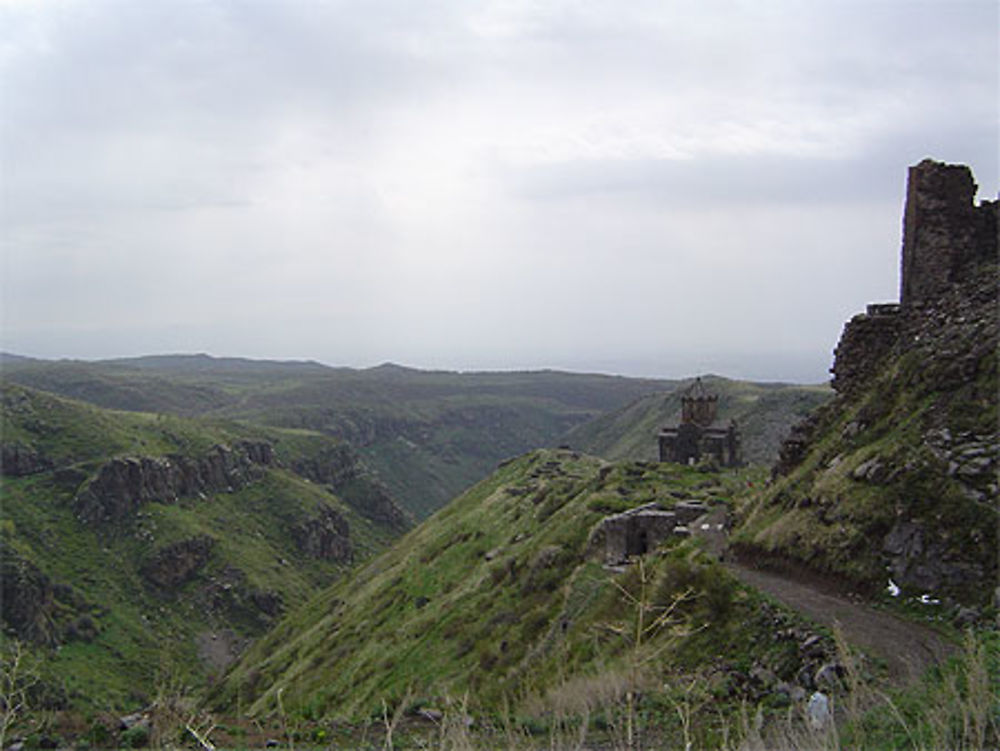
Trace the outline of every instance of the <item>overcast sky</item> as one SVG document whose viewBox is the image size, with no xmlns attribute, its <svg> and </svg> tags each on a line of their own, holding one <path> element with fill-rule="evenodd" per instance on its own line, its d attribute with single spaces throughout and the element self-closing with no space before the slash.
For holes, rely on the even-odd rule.
<svg viewBox="0 0 1000 751">
<path fill-rule="evenodd" d="M 983 198 L 996 197 L 998 179 L 998 3 L 955 0 L 615 1 L 551 0 L 0 0 L 2 224 L 2 349 L 32 356 L 94 358 L 177 352 L 320 361 L 362 367 L 384 362 L 460 370 L 552 367 L 640 375 L 683 376 L 710 371 L 737 377 L 822 382 L 844 321 L 869 302 L 897 300 L 901 217 L 906 169 L 926 156 L 972 166 Z"/>
</svg>

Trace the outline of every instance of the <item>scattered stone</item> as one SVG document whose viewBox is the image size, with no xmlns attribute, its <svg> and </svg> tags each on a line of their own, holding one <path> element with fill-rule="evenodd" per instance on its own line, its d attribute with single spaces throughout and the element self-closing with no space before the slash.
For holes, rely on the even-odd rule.
<svg viewBox="0 0 1000 751">
<path fill-rule="evenodd" d="M 150 721 L 149 716 L 143 712 L 139 712 L 128 715 L 119 718 L 119 726 L 121 730 L 129 730 L 135 727 L 149 727 Z"/>
<path fill-rule="evenodd" d="M 824 693 L 817 691 L 810 696 L 807 706 L 807 714 L 809 725 L 812 730 L 817 731 L 824 729 L 830 722 L 832 718 L 828 697 Z"/>
<path fill-rule="evenodd" d="M 809 635 L 800 646 L 800 652 L 805 656 L 810 656 L 822 654 L 822 638 L 818 635 Z"/>
<path fill-rule="evenodd" d="M 981 614 L 978 609 L 970 607 L 960 607 L 955 617 L 954 621 L 956 625 L 963 628 L 975 625 L 981 619 Z"/>
<path fill-rule="evenodd" d="M 872 482 L 877 484 L 885 478 L 884 465 L 879 457 L 874 457 L 861 464 L 853 470 L 852 476 L 855 480 Z"/>
</svg>

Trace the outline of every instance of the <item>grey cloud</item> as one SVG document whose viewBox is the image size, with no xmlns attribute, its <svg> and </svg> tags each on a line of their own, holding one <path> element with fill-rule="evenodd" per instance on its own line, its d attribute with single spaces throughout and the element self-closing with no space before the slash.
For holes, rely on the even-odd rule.
<svg viewBox="0 0 1000 751">
<path fill-rule="evenodd" d="M 855 160 L 819 159 L 766 156 L 732 156 L 681 159 L 608 160 L 596 162 L 579 161 L 534 167 L 513 176 L 516 191 L 525 200 L 552 199 L 591 194 L 620 194 L 620 200 L 639 201 L 674 208 L 695 208 L 726 204 L 752 205 L 757 204 L 853 202 L 883 200 L 897 193 L 899 168 L 877 180 Z"/>
<path fill-rule="evenodd" d="M 822 378 L 841 322 L 866 301 L 894 294 L 904 168 L 926 156 L 972 164 L 985 196 L 997 188 L 997 8 L 994 2 L 568 2 L 527 3 L 312 0 L 181 1 L 71 0 L 60 3 L 0 3 L 0 60 L 5 122 L 1 133 L 4 347 L 32 354 L 94 356 L 183 349 L 256 356 L 312 357 L 349 365 L 391 360 L 448 367 L 555 365 L 641 372 L 700 362 L 768 376 L 752 351 L 781 351 L 765 362 Z M 708 288 L 724 303 L 698 316 L 687 315 Z"/>
</svg>

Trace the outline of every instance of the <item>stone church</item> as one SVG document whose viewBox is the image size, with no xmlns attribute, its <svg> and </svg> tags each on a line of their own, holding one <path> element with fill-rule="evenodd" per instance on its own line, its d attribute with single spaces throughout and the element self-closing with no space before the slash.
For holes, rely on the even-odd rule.
<svg viewBox="0 0 1000 751">
<path fill-rule="evenodd" d="M 740 436 L 736 423 L 733 419 L 726 425 L 716 424 L 717 417 L 718 395 L 709 393 L 699 377 L 685 392 L 681 399 L 682 412 L 680 425 L 662 428 L 658 436 L 660 461 L 693 464 L 705 456 L 714 456 L 720 466 L 733 467 L 742 464 Z"/>
</svg>

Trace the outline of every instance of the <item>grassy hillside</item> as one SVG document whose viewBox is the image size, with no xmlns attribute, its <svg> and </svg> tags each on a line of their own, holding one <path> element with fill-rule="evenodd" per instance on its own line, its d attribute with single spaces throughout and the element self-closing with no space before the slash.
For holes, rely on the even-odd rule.
<svg viewBox="0 0 1000 751">
<path fill-rule="evenodd" d="M 264 632 L 280 615 L 383 548 L 408 525 L 383 487 L 370 477 L 347 446 L 320 434 L 140 413 L 114 412 L 4 382 L 1 386 L 3 466 L 0 513 L 4 638 L 27 642 L 44 667 L 46 701 L 53 707 L 127 708 L 147 704 L 162 680 L 200 683 L 218 672 L 253 638 Z"/>
<path fill-rule="evenodd" d="M 757 384 L 710 376 L 703 379 L 707 389 L 719 397 L 718 420 L 724 424 L 733 419 L 737 421 L 742 435 L 744 459 L 751 463 L 769 465 L 776 460 L 781 442 L 792 425 L 833 395 L 828 386 L 804 386 L 784 384 Z M 645 396 L 620 409 L 574 428 L 564 437 L 564 441 L 575 448 L 613 460 L 626 459 L 652 461 L 658 459 L 657 434 L 664 426 L 679 424 L 681 412 L 681 396 L 688 383 L 681 383 L 672 391 Z"/>
<path fill-rule="evenodd" d="M 209 699 L 214 712 L 251 718 L 247 726 L 299 740 L 320 738 L 336 747 L 380 746 L 387 729 L 400 747 L 543 748 L 590 747 L 836 747 L 837 738 L 852 747 L 937 747 L 980 737 L 970 723 L 982 723 L 983 737 L 995 737 L 986 686 L 1000 675 L 995 638 L 970 636 L 966 656 L 912 687 L 885 686 L 883 670 L 826 632 L 742 584 L 705 551 L 702 539 L 673 535 L 630 566 L 607 566 L 601 523 L 609 515 L 653 501 L 669 509 L 682 500 L 700 499 L 713 515 L 746 487 L 747 472 L 717 474 L 675 465 L 634 462 L 611 463 L 566 450 L 544 450 L 511 461 L 404 537 L 396 545 L 288 616 L 237 663 Z M 806 701 L 816 689 L 837 697 L 839 729 L 811 730 L 802 718 Z"/>
<path fill-rule="evenodd" d="M 483 720 L 508 713 L 546 723 L 557 707 L 580 716 L 588 707 L 613 714 L 628 690 L 647 691 L 645 710 L 676 731 L 670 701 L 689 701 L 700 708 L 698 736 L 707 740 L 719 731 L 718 701 L 732 709 L 742 700 L 759 698 L 761 687 L 738 677 L 755 667 L 790 680 L 805 666 L 797 644 L 810 630 L 740 586 L 694 542 L 676 535 L 639 566 L 610 570 L 603 565 L 604 546 L 594 528 L 605 516 L 655 500 L 668 509 L 681 499 L 700 499 L 711 507 L 746 482 L 743 474 L 709 474 L 675 465 L 606 462 L 571 451 L 537 451 L 510 462 L 403 538 L 396 546 L 291 615 L 246 655 L 215 695 L 215 706 L 242 710 L 263 719 L 276 712 L 278 699 L 294 723 L 329 719 L 363 721 L 388 707 L 443 708 L 466 697 L 466 711 Z M 816 640 L 820 656 L 830 643 Z"/>
<path fill-rule="evenodd" d="M 114 409 L 219 417 L 314 431 L 345 440 L 358 449 L 399 500 L 415 516 L 422 519 L 492 470 L 498 461 L 537 447 L 555 445 L 566 430 L 645 395 L 672 387 L 672 382 L 556 372 L 463 373 L 420 371 L 388 364 L 366 370 L 332 368 L 310 362 L 274 362 L 190 355 L 174 355 L 88 363 L 73 361 L 4 361 L 3 370 L 9 380 Z"/>
</svg>

